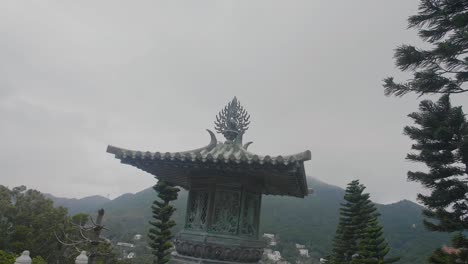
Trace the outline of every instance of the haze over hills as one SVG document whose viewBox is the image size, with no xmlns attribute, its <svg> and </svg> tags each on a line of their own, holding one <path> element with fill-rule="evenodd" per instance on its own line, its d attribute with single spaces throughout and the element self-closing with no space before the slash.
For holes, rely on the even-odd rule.
<svg viewBox="0 0 468 264">
<path fill-rule="evenodd" d="M 304 199 L 290 197 L 270 196 L 263 196 L 261 218 L 261 232 L 278 234 L 284 245 L 295 243 L 305 244 L 311 251 L 313 256 L 319 257 L 328 254 L 338 221 L 338 211 L 344 195 L 344 190 L 338 187 L 327 184 L 309 177 L 309 186 L 314 189 L 314 193 Z M 429 232 L 422 225 L 422 207 L 410 201 L 405 200 L 395 203 L 386 205 L 376 204 L 381 215 L 380 220 L 384 227 L 385 235 L 392 248 L 392 255 L 402 256 L 401 264 L 410 263 L 424 263 L 426 258 L 436 248 L 448 243 L 449 238 L 448 234 Z M 151 187 L 135 194 L 125 194 L 112 200 L 99 196 L 95 196 L 78 199 L 57 198 L 49 195 L 56 205 L 67 207 L 70 213 L 84 212 L 91 213 L 102 207 L 106 210 L 106 226 L 111 230 L 106 234 L 110 239 L 129 242 L 135 233 L 146 234 L 149 227 L 148 223 L 151 218 L 151 204 L 157 196 Z M 179 195 L 179 199 L 173 203 L 177 209 L 174 218 L 177 223 L 176 232 L 180 229 L 184 221 L 187 197 L 187 192 L 182 190 Z M 291 254 L 285 246 L 282 250 L 287 258 Z"/>
<path fill-rule="evenodd" d="M 73 215 L 78 213 L 87 212 L 92 212 L 110 202 L 111 200 L 105 197 L 97 195 L 85 197 L 80 199 L 72 198 L 66 198 L 56 197 L 50 194 L 45 193 L 44 196 L 54 201 L 55 206 L 61 206 L 67 208 L 70 215 Z"/>
</svg>

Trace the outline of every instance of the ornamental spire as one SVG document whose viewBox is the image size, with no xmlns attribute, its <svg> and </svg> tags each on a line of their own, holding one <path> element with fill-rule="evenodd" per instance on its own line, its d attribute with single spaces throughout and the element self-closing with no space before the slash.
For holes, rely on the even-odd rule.
<svg viewBox="0 0 468 264">
<path fill-rule="evenodd" d="M 242 136 L 248 128 L 250 121 L 249 122 L 250 116 L 246 110 L 242 106 L 235 96 L 232 101 L 220 111 L 216 117 L 215 126 L 215 130 L 219 133 L 223 134 L 229 142 L 233 142 L 237 138 Z"/>
</svg>

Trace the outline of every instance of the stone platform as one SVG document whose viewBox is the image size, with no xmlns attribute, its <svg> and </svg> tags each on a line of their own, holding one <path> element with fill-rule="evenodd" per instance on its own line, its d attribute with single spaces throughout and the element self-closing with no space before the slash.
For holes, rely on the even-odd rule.
<svg viewBox="0 0 468 264">
<path fill-rule="evenodd" d="M 262 262 L 236 262 L 228 261 L 214 260 L 198 258 L 186 256 L 183 256 L 176 253 L 178 252 L 173 252 L 171 259 L 170 264 L 262 264 Z"/>
</svg>

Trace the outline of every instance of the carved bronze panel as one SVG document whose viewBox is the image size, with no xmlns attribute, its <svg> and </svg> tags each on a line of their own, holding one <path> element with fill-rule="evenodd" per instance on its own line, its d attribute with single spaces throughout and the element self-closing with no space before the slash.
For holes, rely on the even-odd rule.
<svg viewBox="0 0 468 264">
<path fill-rule="evenodd" d="M 209 193 L 206 191 L 191 191 L 187 213 L 186 228 L 194 230 L 206 230 L 207 224 L 208 209 Z"/>
<path fill-rule="evenodd" d="M 258 223 L 259 213 L 261 198 L 261 194 L 254 194 L 246 192 L 244 194 L 243 208 L 242 211 L 240 229 L 239 234 L 243 235 L 255 237 L 258 235 Z"/>
<path fill-rule="evenodd" d="M 217 190 L 215 193 L 214 209 L 213 216 L 213 221 L 211 225 L 210 230 L 212 232 L 224 234 L 236 235 L 239 221 L 240 201 L 240 191 L 226 190 Z"/>
</svg>

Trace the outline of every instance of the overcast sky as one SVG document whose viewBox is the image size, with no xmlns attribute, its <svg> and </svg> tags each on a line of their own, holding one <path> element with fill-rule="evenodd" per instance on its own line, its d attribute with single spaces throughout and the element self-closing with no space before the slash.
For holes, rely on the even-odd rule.
<svg viewBox="0 0 468 264">
<path fill-rule="evenodd" d="M 121 163 L 105 151 L 108 144 L 138 150 L 161 151 L 180 151 L 205 146 L 210 140 L 205 128 L 212 129 L 215 115 L 235 95 L 251 114 L 252 124 L 243 139 L 255 142 L 249 149 L 259 154 L 282 155 L 311 150 L 313 159 L 306 164 L 307 175 L 344 188 L 352 179 L 362 179 L 375 202 L 388 203 L 404 199 L 414 200 L 417 192 L 421 190 L 418 184 L 406 182 L 406 172 L 418 166 L 403 160 L 412 143 L 402 134 L 403 126 L 411 123 L 405 115 L 417 109 L 419 99 L 414 96 L 391 98 L 383 96 L 382 79 L 387 76 L 408 77 L 394 68 L 393 51 L 396 46 L 405 43 L 420 44 L 415 31 L 406 29 L 406 18 L 417 11 L 418 0 L 300 1 L 228 1 L 222 0 L 200 1 L 11 1 L 0 2 L 0 183 L 10 187 L 23 185 L 63 197 L 81 197 L 98 194 L 112 198 L 127 192 L 136 192 L 155 184 L 153 176 Z"/>
</svg>

